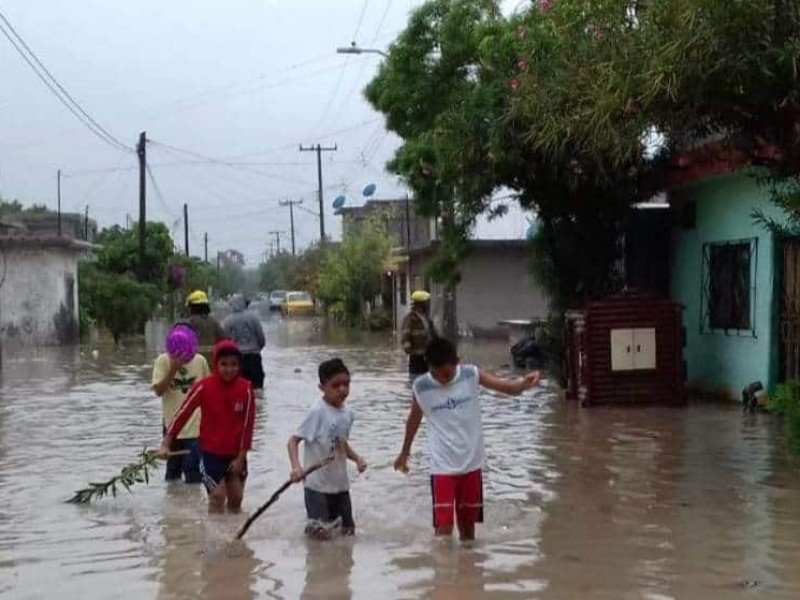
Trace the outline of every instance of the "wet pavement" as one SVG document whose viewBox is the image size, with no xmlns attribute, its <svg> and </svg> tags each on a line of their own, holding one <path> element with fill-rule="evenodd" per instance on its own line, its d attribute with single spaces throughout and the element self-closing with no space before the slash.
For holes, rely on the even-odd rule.
<svg viewBox="0 0 800 600">
<path fill-rule="evenodd" d="M 276 318 L 267 323 L 268 348 L 263 352 L 269 387 L 259 411 L 244 508 L 248 512 L 267 499 L 287 477 L 286 440 L 317 396 L 315 370 L 318 361 L 338 354 L 351 366 L 354 376 L 350 404 L 357 416 L 351 442 L 372 466 L 363 476 L 350 471 L 358 537 L 319 544 L 303 540 L 304 513 L 301 489 L 293 487 L 255 524 L 243 542 L 231 541 L 244 516 L 208 516 L 201 489 L 156 480 L 127 494 L 82 508 L 62 503 L 76 488 L 111 475 L 160 437 L 160 403 L 149 390 L 150 364 L 164 335 L 155 327 L 146 343 L 115 350 L 106 346 L 67 350 L 45 350 L 21 357 L 6 356 L 0 392 L 0 596 L 11 598 L 346 598 L 371 599 L 416 598 L 662 599 L 800 598 L 800 473 L 786 453 L 776 424 L 765 416 L 743 415 L 737 408 L 701 405 L 678 408 L 609 408 L 581 410 L 545 390 L 512 400 L 485 395 L 486 458 L 486 521 L 470 548 L 433 539 L 423 436 L 415 443 L 411 475 L 397 475 L 390 466 L 401 443 L 410 394 L 401 355 L 390 338 L 324 334 L 313 321 L 282 321 Z M 495 370 L 508 360 L 502 346 L 478 343 L 463 347 L 465 356 Z"/>
</svg>

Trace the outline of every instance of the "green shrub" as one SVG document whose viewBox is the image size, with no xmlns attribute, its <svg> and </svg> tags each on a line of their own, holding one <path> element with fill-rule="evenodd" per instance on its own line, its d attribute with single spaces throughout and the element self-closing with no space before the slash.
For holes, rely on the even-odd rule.
<svg viewBox="0 0 800 600">
<path fill-rule="evenodd" d="M 778 386 L 774 395 L 767 406 L 767 410 L 772 413 L 780 416 L 784 419 L 787 443 L 793 454 L 800 455 L 800 381 L 796 380 L 792 380 Z"/>
</svg>

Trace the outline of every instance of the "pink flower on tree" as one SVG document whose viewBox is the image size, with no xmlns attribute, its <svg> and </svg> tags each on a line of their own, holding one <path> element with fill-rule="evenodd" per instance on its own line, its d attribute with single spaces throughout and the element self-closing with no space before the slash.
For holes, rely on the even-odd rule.
<svg viewBox="0 0 800 600">
<path fill-rule="evenodd" d="M 518 39 L 522 40 L 526 38 L 528 33 L 528 30 L 523 26 L 519 26 L 517 29 L 517 35 Z"/>
<path fill-rule="evenodd" d="M 543 14 L 547 14 L 552 8 L 552 4 L 551 0 L 539 0 L 538 4 L 538 8 L 539 12 Z"/>
<path fill-rule="evenodd" d="M 529 64 L 527 60 L 523 58 L 519 58 L 516 63 L 516 66 L 519 71 L 524 73 L 528 71 L 529 67 Z"/>
<path fill-rule="evenodd" d="M 509 85 L 510 89 L 514 92 L 516 92 L 520 90 L 522 86 L 522 83 L 519 79 L 515 78 L 510 81 Z"/>
<path fill-rule="evenodd" d="M 170 285 L 174 288 L 178 289 L 184 287 L 186 283 L 187 277 L 186 269 L 180 265 L 170 265 L 168 277 Z"/>
</svg>

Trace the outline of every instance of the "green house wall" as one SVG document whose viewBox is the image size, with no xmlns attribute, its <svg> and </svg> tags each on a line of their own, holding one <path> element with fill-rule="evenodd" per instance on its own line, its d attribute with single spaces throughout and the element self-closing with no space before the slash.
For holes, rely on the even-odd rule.
<svg viewBox="0 0 800 600">
<path fill-rule="evenodd" d="M 751 176 L 743 172 L 702 181 L 680 190 L 681 202 L 692 201 L 696 203 L 695 228 L 676 227 L 673 234 L 671 258 L 671 291 L 673 298 L 684 305 L 684 322 L 686 330 L 685 358 L 687 366 L 687 384 L 692 389 L 738 398 L 746 384 L 759 380 L 770 389 L 776 382 L 778 351 L 778 337 L 775 316 L 775 278 L 776 270 L 774 235 L 753 220 L 753 211 L 760 210 L 770 218 L 781 220 L 784 214 L 770 203 L 767 191 Z M 703 246 L 708 243 L 732 242 L 757 237 L 754 302 L 754 332 L 701 331 L 703 268 Z"/>
</svg>

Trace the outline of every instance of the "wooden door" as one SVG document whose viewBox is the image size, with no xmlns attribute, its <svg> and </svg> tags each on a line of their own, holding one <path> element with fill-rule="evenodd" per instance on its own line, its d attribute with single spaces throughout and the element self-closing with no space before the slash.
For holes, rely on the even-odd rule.
<svg viewBox="0 0 800 600">
<path fill-rule="evenodd" d="M 780 376 L 781 381 L 800 378 L 800 239 L 792 239 L 783 241 L 782 248 L 783 269 L 782 274 L 782 302 L 780 318 L 780 335 L 781 353 Z"/>
</svg>

